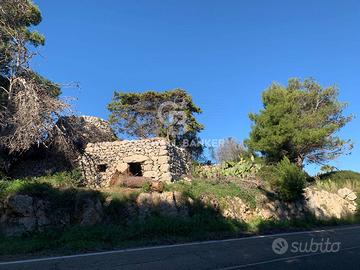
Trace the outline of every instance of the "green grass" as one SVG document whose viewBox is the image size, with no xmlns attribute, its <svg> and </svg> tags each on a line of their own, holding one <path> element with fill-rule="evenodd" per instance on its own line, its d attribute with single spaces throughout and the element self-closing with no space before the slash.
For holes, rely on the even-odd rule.
<svg viewBox="0 0 360 270">
<path fill-rule="evenodd" d="M 51 175 L 46 176 L 12 180 L 8 179 L 4 179 L 0 180 L 0 200 L 10 195 L 15 194 L 22 194 L 37 195 L 48 194 L 53 193 L 54 189 L 69 188 L 74 188 L 78 187 L 81 180 L 81 174 L 77 171 L 72 171 L 68 172 L 64 172 L 58 173 Z"/>
<path fill-rule="evenodd" d="M 302 219 L 288 220 L 269 220 L 255 219 L 247 224 L 213 215 L 214 214 L 210 212 L 203 211 L 198 213 L 190 218 L 174 218 L 154 216 L 144 221 L 137 220 L 127 225 L 100 225 L 88 227 L 73 226 L 62 229 L 50 229 L 44 232 L 24 235 L 20 237 L 0 237 L 0 255 L 43 254 L 69 254 L 75 252 L 79 252 L 104 250 L 163 244 L 170 244 L 182 242 L 217 239 L 288 231 L 307 230 L 319 227 L 352 224 L 359 222 L 359 218 L 355 219 L 319 221 L 315 217 L 308 215 Z"/>
<path fill-rule="evenodd" d="M 50 202 L 51 206 L 51 209 L 61 209 L 69 212 L 74 211 L 74 208 L 77 202 L 85 198 L 92 198 L 96 197 L 103 201 L 106 195 L 98 191 L 79 187 L 75 187 L 74 183 L 76 180 L 73 172 L 68 172 L 64 173 L 59 173 L 51 176 L 12 180 L 0 180 L 0 202 L 9 196 L 16 194 L 27 195 Z"/>
<path fill-rule="evenodd" d="M 79 251 L 97 250 L 162 243 L 172 243 L 182 241 L 211 239 L 215 237 L 222 237 L 244 231 L 246 226 L 241 223 L 209 215 L 203 212 L 193 216 L 192 218 L 174 218 L 152 217 L 144 221 L 136 221 L 129 225 L 101 225 L 89 227 L 83 227 L 75 226 L 64 229 L 55 229 L 40 233 L 30 234 L 19 237 L 4 237 L 0 238 L 0 255 L 39 253 L 47 252 L 64 254 Z"/>
<path fill-rule="evenodd" d="M 63 228 L 50 228 L 40 233 L 31 233 L 16 237 L 0 237 L 0 255 L 41 254 L 68 254 L 72 252 L 102 250 L 117 248 L 172 243 L 190 241 L 216 239 L 244 235 L 283 231 L 308 229 L 320 226 L 359 223 L 360 219 L 357 215 L 348 219 L 320 221 L 310 215 L 302 219 L 286 220 L 264 220 L 257 218 L 245 223 L 225 218 L 211 208 L 205 207 L 199 201 L 202 196 L 206 195 L 220 199 L 228 196 L 241 198 L 254 208 L 259 191 L 233 182 L 220 182 L 208 180 L 195 180 L 191 182 L 179 182 L 166 185 L 166 191 L 179 191 L 192 198 L 195 203 L 192 208 L 190 217 L 179 218 L 161 217 L 156 214 L 145 220 L 127 220 L 126 205 L 135 201 L 139 193 L 145 191 L 140 189 L 133 192 L 126 192 L 114 189 L 103 192 L 74 187 L 67 173 L 48 177 L 17 180 L 13 181 L 0 180 L 0 197 L 3 198 L 11 194 L 28 194 L 47 199 L 59 207 L 72 209 L 76 201 L 83 196 L 99 196 L 102 200 L 111 196 L 111 200 L 104 209 L 105 215 L 111 217 L 111 221 L 100 225 L 89 227 L 81 227 L 77 225 L 73 225 Z M 314 184 L 333 191 L 345 186 L 354 188 L 358 192 L 360 174 L 352 172 L 337 172 L 321 176 Z"/>
<path fill-rule="evenodd" d="M 250 207 L 256 207 L 256 200 L 259 193 L 256 189 L 252 189 L 240 186 L 232 182 L 216 182 L 208 180 L 194 180 L 190 183 L 186 182 L 173 183 L 166 186 L 166 190 L 171 191 L 179 191 L 186 195 L 195 200 L 199 200 L 204 195 L 212 196 L 219 199 L 224 198 L 228 196 L 233 197 L 238 197 L 244 200 L 244 202 L 248 203 Z"/>
</svg>

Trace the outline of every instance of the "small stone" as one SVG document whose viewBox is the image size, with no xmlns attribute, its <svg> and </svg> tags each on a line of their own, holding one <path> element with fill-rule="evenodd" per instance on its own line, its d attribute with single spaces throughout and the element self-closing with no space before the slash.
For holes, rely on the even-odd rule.
<svg viewBox="0 0 360 270">
<path fill-rule="evenodd" d="M 152 171 L 146 171 L 143 173 L 143 177 L 148 178 L 155 178 L 157 174 L 156 172 Z"/>
<path fill-rule="evenodd" d="M 14 195 L 10 197 L 9 197 L 7 201 L 7 204 L 10 209 L 16 213 L 20 214 L 25 217 L 34 215 L 33 202 L 33 198 L 27 195 Z"/>
<path fill-rule="evenodd" d="M 168 151 L 166 150 L 161 150 L 158 154 L 158 156 L 164 156 L 168 155 Z"/>
<path fill-rule="evenodd" d="M 171 182 L 172 181 L 172 177 L 171 173 L 165 173 L 161 176 L 161 180 L 165 182 Z"/>
<path fill-rule="evenodd" d="M 137 162 L 140 163 L 145 161 L 149 159 L 149 157 L 142 155 L 134 155 L 126 157 L 123 160 L 124 162 L 129 163 L 133 163 Z"/>
<path fill-rule="evenodd" d="M 146 171 L 151 171 L 153 169 L 153 165 L 149 164 L 147 164 L 143 166 L 143 170 Z"/>
<path fill-rule="evenodd" d="M 169 157 L 167 156 L 160 156 L 158 159 L 158 163 L 161 164 L 165 164 L 169 162 Z"/>
<path fill-rule="evenodd" d="M 160 171 L 164 172 L 168 172 L 170 169 L 170 164 L 162 164 L 160 167 Z"/>
<path fill-rule="evenodd" d="M 117 163 L 116 169 L 119 173 L 123 174 L 127 172 L 129 167 L 130 166 L 126 163 L 119 163 L 118 165 Z"/>
</svg>

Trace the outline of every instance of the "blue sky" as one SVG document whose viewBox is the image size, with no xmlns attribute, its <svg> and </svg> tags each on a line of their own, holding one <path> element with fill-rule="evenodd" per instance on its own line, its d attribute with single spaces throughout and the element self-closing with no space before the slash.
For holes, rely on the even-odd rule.
<svg viewBox="0 0 360 270">
<path fill-rule="evenodd" d="M 165 90 L 179 87 L 187 90 L 204 113 L 198 118 L 206 127 L 200 136 L 204 139 L 219 139 L 231 136 L 241 140 L 247 137 L 250 129 L 249 112 L 257 112 L 261 107 L 261 92 L 274 81 L 285 84 L 290 77 L 305 78 L 311 76 L 325 86 L 336 84 L 340 89 L 340 99 L 349 102 L 347 112 L 360 116 L 360 68 L 360 2 L 356 0 L 281 1 L 201 0 L 117 0 L 57 1 L 35 0 L 43 15 L 43 22 L 38 28 L 46 37 L 46 46 L 40 49 L 41 56 L 34 61 L 33 67 L 51 80 L 61 83 L 80 82 L 81 89 L 64 89 L 64 96 L 76 96 L 75 108 L 79 114 L 108 117 L 106 106 L 110 101 L 114 90 L 130 91 Z M 356 119 L 341 131 L 341 136 L 354 139 L 355 147 L 352 155 L 341 158 L 333 164 L 342 169 L 359 170 L 360 156 L 360 119 Z M 315 168 L 308 168 L 311 173 Z"/>
</svg>

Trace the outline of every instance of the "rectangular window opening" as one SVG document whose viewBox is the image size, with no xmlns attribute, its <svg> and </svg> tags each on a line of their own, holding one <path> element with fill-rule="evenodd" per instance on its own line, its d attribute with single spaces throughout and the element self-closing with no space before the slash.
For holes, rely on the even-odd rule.
<svg viewBox="0 0 360 270">
<path fill-rule="evenodd" d="M 132 176 L 136 176 L 140 177 L 143 176 L 142 167 L 141 168 L 141 163 L 128 163 L 129 167 L 129 174 Z"/>
<path fill-rule="evenodd" d="M 97 165 L 97 168 L 98 172 L 106 172 L 108 166 L 106 165 L 108 164 L 101 164 Z"/>
</svg>

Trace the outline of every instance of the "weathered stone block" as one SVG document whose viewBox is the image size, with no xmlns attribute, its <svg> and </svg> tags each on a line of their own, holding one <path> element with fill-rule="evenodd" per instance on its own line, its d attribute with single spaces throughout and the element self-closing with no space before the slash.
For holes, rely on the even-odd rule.
<svg viewBox="0 0 360 270">
<path fill-rule="evenodd" d="M 123 160 L 124 162 L 129 163 L 133 163 L 138 162 L 140 163 L 145 161 L 149 159 L 149 157 L 142 155 L 134 155 L 126 157 Z"/>
<path fill-rule="evenodd" d="M 119 173 L 123 174 L 127 172 L 129 168 L 129 165 L 126 163 L 119 163 L 118 165 L 117 163 L 116 169 Z"/>
<path fill-rule="evenodd" d="M 146 171 L 143 173 L 143 177 L 150 178 L 155 178 L 157 175 L 157 173 L 153 171 Z"/>
</svg>

